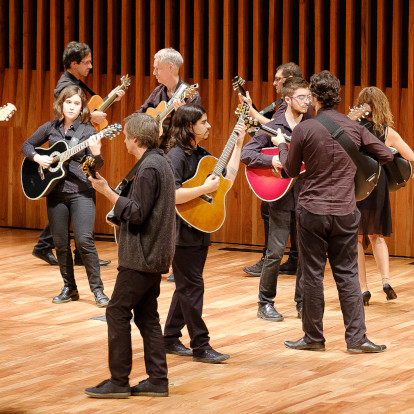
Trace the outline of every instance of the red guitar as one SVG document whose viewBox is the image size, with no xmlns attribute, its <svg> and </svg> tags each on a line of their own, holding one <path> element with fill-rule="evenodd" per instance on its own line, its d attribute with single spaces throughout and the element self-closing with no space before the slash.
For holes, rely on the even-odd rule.
<svg viewBox="0 0 414 414">
<path fill-rule="evenodd" d="M 283 169 L 267 168 L 246 167 L 245 174 L 250 187 L 256 196 L 262 200 L 267 201 L 275 201 L 283 197 L 286 193 L 290 191 L 294 184 L 297 178 L 291 178 L 287 176 Z M 277 136 L 277 131 L 271 128 L 261 124 L 257 121 L 250 118 L 246 118 L 245 122 L 249 130 L 256 130 L 256 132 L 260 129 L 272 136 Z M 272 147 L 270 148 L 262 148 L 261 153 L 274 156 L 279 154 L 278 147 Z M 305 167 L 303 163 L 299 174 L 305 173 Z M 290 142 L 290 137 L 284 135 L 285 140 Z"/>
</svg>

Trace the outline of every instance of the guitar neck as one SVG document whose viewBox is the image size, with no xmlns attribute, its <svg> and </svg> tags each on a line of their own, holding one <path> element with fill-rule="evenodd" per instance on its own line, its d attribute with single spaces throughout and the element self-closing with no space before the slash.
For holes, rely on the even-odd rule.
<svg viewBox="0 0 414 414">
<path fill-rule="evenodd" d="M 275 136 L 278 134 L 276 130 L 265 125 L 260 125 L 260 129 L 267 133 L 267 134 L 271 136 Z M 291 142 L 291 137 L 283 133 L 282 134 L 284 138 L 287 142 Z"/>
<path fill-rule="evenodd" d="M 222 174 L 224 169 L 233 149 L 238 138 L 238 134 L 236 133 L 234 129 L 233 130 L 224 148 L 222 153 L 215 166 L 213 170 L 213 174 L 217 176 L 223 175 Z M 239 119 L 236 124 L 244 124 L 244 119 L 242 120 Z"/>
<path fill-rule="evenodd" d="M 99 134 L 93 135 L 86 140 L 68 149 L 62 153 L 57 155 L 53 158 L 53 163 L 58 162 L 64 162 L 71 157 L 82 150 L 90 146 L 90 142 L 91 138 L 95 138 L 102 139 L 103 135 L 102 133 L 97 133 Z"/>
<path fill-rule="evenodd" d="M 107 98 L 97 110 L 101 112 L 105 112 L 110 108 L 108 107 L 112 106 L 118 96 L 115 92 L 112 95 Z M 117 89 L 120 90 L 125 90 L 125 86 L 123 85 L 122 85 Z"/>
</svg>

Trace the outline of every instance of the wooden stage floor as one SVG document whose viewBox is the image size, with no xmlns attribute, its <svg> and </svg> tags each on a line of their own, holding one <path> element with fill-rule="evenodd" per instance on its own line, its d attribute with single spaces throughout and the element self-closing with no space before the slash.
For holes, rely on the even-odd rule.
<svg viewBox="0 0 414 414">
<path fill-rule="evenodd" d="M 1 261 L 0 266 L 0 414 L 92 413 L 389 413 L 414 413 L 414 303 L 413 258 L 391 258 L 391 277 L 398 299 L 387 303 L 372 255 L 367 259 L 369 284 L 372 295 L 371 306 L 366 308 L 367 334 L 373 342 L 386 344 L 389 348 L 384 354 L 351 355 L 346 353 L 343 323 L 335 286 L 328 266 L 325 281 L 326 308 L 324 321 L 327 350 L 323 352 L 294 351 L 284 348 L 283 340 L 297 340 L 302 336 L 301 323 L 296 317 L 294 302 L 294 276 L 280 275 L 276 308 L 286 317 L 282 323 L 267 322 L 256 318 L 258 278 L 245 276 L 241 268 L 261 258 L 256 247 L 213 244 L 208 257 L 205 272 L 206 288 L 204 314 L 214 348 L 231 356 L 227 363 L 216 365 L 193 362 L 191 357 L 168 355 L 170 398 L 132 397 L 125 400 L 100 400 L 88 398 L 82 390 L 110 377 L 107 365 L 107 338 L 106 323 L 96 318 L 104 316 L 104 310 L 97 308 L 88 287 L 84 267 L 75 268 L 81 299 L 77 302 L 60 305 L 51 304 L 51 299 L 61 291 L 62 283 L 58 268 L 50 266 L 30 254 L 40 232 L 0 228 Z M 112 292 L 116 275 L 117 249 L 113 242 L 97 241 L 100 258 L 113 260 L 109 266 L 101 269 L 108 297 Z M 141 337 L 133 326 L 134 363 L 131 378 L 132 385 L 145 378 Z M 163 277 L 159 306 L 161 321 L 164 325 L 174 286 Z M 183 342 L 188 345 L 188 336 L 185 331 Z M 232 251 L 222 249 L 228 247 L 237 249 Z"/>
</svg>

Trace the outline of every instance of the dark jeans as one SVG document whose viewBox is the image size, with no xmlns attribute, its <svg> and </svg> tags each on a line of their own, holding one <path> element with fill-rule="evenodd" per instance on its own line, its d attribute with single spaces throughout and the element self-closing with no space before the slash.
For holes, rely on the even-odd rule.
<svg viewBox="0 0 414 414">
<path fill-rule="evenodd" d="M 64 284 L 71 289 L 77 289 L 74 273 L 73 261 L 70 246 L 70 236 L 69 231 L 70 223 L 72 222 L 74 237 L 85 267 L 91 291 L 93 292 L 97 289 L 103 289 L 103 284 L 100 275 L 99 259 L 94 242 L 93 233 L 93 229 L 95 218 L 95 191 L 93 189 L 82 192 L 76 193 L 53 193 L 47 197 L 47 209 L 51 232 L 56 249 L 57 258 Z"/>
<path fill-rule="evenodd" d="M 364 310 L 358 277 L 357 249 L 358 233 L 358 225 L 361 213 L 356 209 L 346 216 L 320 215 L 313 214 L 300 206 L 296 209 L 300 260 L 303 272 L 302 281 L 303 313 L 302 323 L 306 342 L 325 342 L 323 331 L 324 298 L 323 285 L 324 274 L 327 253 L 338 292 L 345 328 L 345 339 L 348 347 L 361 345 L 366 339 L 365 333 L 366 331 Z"/>
<path fill-rule="evenodd" d="M 108 327 L 109 366 L 111 374 L 111 382 L 120 386 L 128 386 L 132 363 L 131 324 L 132 310 L 134 314 L 134 321 L 140 332 L 143 339 L 145 368 L 151 383 L 157 385 L 168 384 L 166 355 L 163 337 L 159 319 L 157 299 L 160 293 L 161 274 L 141 272 L 119 266 L 119 271 L 112 296 L 106 311 L 106 316 Z"/>
<path fill-rule="evenodd" d="M 208 246 L 176 246 L 173 262 L 173 270 L 175 281 L 176 289 L 173 295 L 165 326 L 164 335 L 166 345 L 176 342 L 182 336 L 181 331 L 186 324 L 191 339 L 190 344 L 195 356 L 203 351 L 211 348 L 209 344 L 210 339 L 208 330 L 206 325 L 202 318 L 204 288 L 203 271 L 208 251 Z"/>
<path fill-rule="evenodd" d="M 290 237 L 290 244 L 289 259 L 294 261 L 298 261 L 297 241 L 296 220 L 295 215 L 295 211 L 291 211 Z M 263 220 L 264 228 L 265 242 L 263 250 L 263 257 L 265 257 L 268 244 L 269 226 L 269 203 L 265 201 L 261 201 L 261 216 Z"/>
</svg>

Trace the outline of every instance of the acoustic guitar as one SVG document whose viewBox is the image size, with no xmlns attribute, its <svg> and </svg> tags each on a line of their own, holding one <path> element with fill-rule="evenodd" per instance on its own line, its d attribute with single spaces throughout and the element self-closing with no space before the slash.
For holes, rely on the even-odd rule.
<svg viewBox="0 0 414 414">
<path fill-rule="evenodd" d="M 0 121 L 8 121 L 14 114 L 17 110 L 15 106 L 13 105 L 14 104 L 8 103 L 7 104 L 1 107 L 0 110 Z"/>
<path fill-rule="evenodd" d="M 53 158 L 53 162 L 50 167 L 46 169 L 40 166 L 38 163 L 27 158 L 24 159 L 21 168 L 21 179 L 23 191 L 26 197 L 32 200 L 36 200 L 49 194 L 58 183 L 62 179 L 66 176 L 65 162 L 74 155 L 84 149 L 90 146 L 90 142 L 91 138 L 99 138 L 97 139 L 107 138 L 111 139 L 115 136 L 119 134 L 123 127 L 119 124 L 114 124 L 104 129 L 100 132 L 90 137 L 86 140 L 70 148 L 66 142 L 62 140 L 57 142 L 48 148 L 40 147 L 36 148 L 36 152 L 41 155 L 47 155 Z"/>
<path fill-rule="evenodd" d="M 389 147 L 394 156 L 394 160 L 387 163 L 382 166 L 387 178 L 389 192 L 394 192 L 406 186 L 407 181 L 412 177 L 412 167 L 411 162 L 402 157 L 400 153 L 393 147 Z M 365 110 L 364 113 L 358 120 L 367 116 L 371 112 L 371 108 L 367 103 L 362 106 Z M 351 110 L 353 113 L 354 109 Z"/>
<path fill-rule="evenodd" d="M 169 116 L 174 109 L 173 101 L 168 104 L 164 101 L 161 101 L 156 108 L 148 108 L 145 113 L 149 115 L 156 120 L 159 125 L 159 136 L 162 136 L 163 132 L 163 124 L 164 120 Z M 193 96 L 198 92 L 197 90 L 199 86 L 197 83 L 193 85 L 188 85 L 174 100 L 176 99 L 180 101 Z"/>
<path fill-rule="evenodd" d="M 262 200 L 270 202 L 275 201 L 281 198 L 291 190 L 298 177 L 292 178 L 287 176 L 283 169 L 267 168 L 260 168 L 247 166 L 245 170 L 245 176 L 250 187 L 256 196 Z M 246 116 L 245 122 L 249 131 L 254 131 L 255 133 L 261 130 L 271 136 L 277 136 L 277 131 L 265 125 L 260 124 L 258 121 Z M 279 156 L 279 151 L 277 147 L 270 147 L 268 148 L 262 148 L 260 152 L 267 155 L 274 156 Z M 305 173 L 305 166 L 303 163 L 299 174 Z M 283 134 L 286 141 L 290 142 L 291 138 L 285 134 Z"/>
<path fill-rule="evenodd" d="M 106 112 L 109 108 L 114 103 L 118 96 L 115 91 L 109 95 L 105 101 L 98 95 L 92 96 L 88 103 L 88 107 L 91 113 L 96 110 L 102 112 Z M 121 78 L 121 84 L 115 90 L 125 90 L 131 85 L 131 80 L 127 74 Z M 108 121 L 105 119 L 102 123 L 98 124 L 91 122 L 98 133 L 104 128 L 108 127 Z"/>
<path fill-rule="evenodd" d="M 225 208 L 225 198 L 232 185 L 232 181 L 223 177 L 223 172 L 227 162 L 238 138 L 238 134 L 233 130 L 219 159 L 212 156 L 204 156 L 199 162 L 196 173 L 193 177 L 182 184 L 182 188 L 191 188 L 199 186 L 203 184 L 208 176 L 212 174 L 220 178 L 220 183 L 217 190 L 208 194 L 204 194 L 185 203 L 176 205 L 176 214 L 191 226 L 203 232 L 210 233 L 218 230 L 224 223 L 226 213 Z M 240 105 L 239 117 L 236 124 L 242 124 L 249 111 L 249 106 L 245 103 Z"/>
</svg>

